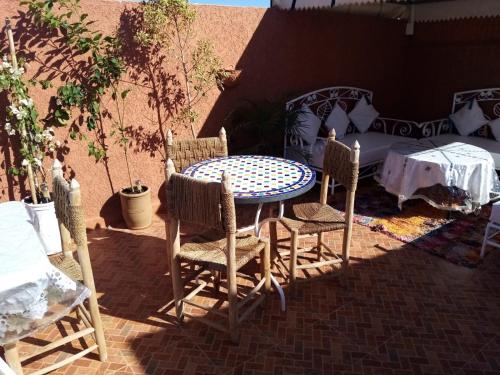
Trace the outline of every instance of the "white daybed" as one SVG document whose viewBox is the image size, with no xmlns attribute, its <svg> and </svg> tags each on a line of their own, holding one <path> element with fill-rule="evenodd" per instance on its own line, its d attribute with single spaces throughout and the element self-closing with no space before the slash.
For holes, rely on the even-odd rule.
<svg viewBox="0 0 500 375">
<path fill-rule="evenodd" d="M 326 143 L 326 138 L 329 129 L 325 128 L 325 124 L 337 104 L 344 110 L 348 117 L 359 101 L 364 99 L 371 104 L 374 94 L 368 90 L 354 87 L 336 86 L 321 89 L 306 94 L 287 102 L 286 109 L 288 113 L 299 112 L 304 110 L 311 111 L 321 122 L 321 128 L 314 142 L 308 143 L 299 128 L 310 125 L 301 123 L 296 119 L 290 120 L 297 122 L 295 126 L 288 124 L 285 136 L 284 153 L 285 158 L 292 159 L 307 163 L 310 167 L 318 172 L 322 170 L 324 151 Z M 377 116 L 365 132 L 361 133 L 350 120 L 344 135 L 340 135 L 336 128 L 338 140 L 350 147 L 356 139 L 360 144 L 360 177 L 367 177 L 375 174 L 378 164 L 382 162 L 392 144 L 413 138 L 417 138 L 421 134 L 419 126 L 416 122 L 389 118 Z M 309 120 L 316 121 L 309 112 Z"/>
<path fill-rule="evenodd" d="M 495 163 L 495 169 L 500 172 L 500 88 L 489 88 L 458 92 L 454 93 L 451 116 L 447 118 L 426 122 L 420 124 L 422 131 L 422 136 L 428 139 L 447 143 L 460 142 L 470 144 L 486 150 L 491 154 Z M 465 126 L 454 124 L 453 119 L 457 120 L 455 114 L 459 113 L 464 107 L 474 105 L 474 101 L 477 102 L 479 109 L 476 108 L 476 113 L 470 113 L 463 116 L 463 120 L 466 120 Z"/>
</svg>

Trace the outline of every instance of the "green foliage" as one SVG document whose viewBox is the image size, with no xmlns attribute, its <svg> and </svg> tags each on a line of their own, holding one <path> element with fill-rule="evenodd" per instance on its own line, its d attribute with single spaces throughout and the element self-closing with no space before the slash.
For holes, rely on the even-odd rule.
<svg viewBox="0 0 500 375">
<path fill-rule="evenodd" d="M 125 71 L 124 61 L 120 55 L 121 47 L 119 38 L 115 36 L 105 36 L 101 33 L 92 29 L 93 22 L 88 20 L 88 14 L 81 12 L 80 0 L 21 0 L 21 4 L 28 6 L 28 12 L 38 24 L 51 30 L 59 37 L 61 36 L 74 57 L 87 57 L 87 68 L 78 72 L 77 79 L 68 82 L 57 90 L 56 103 L 52 115 L 58 125 L 66 125 L 71 119 L 71 109 L 77 107 L 85 116 L 86 130 L 95 135 L 95 141 L 88 142 L 89 155 L 94 156 L 97 162 L 106 157 L 106 146 L 104 142 L 105 136 L 102 128 L 96 129 L 102 117 L 101 106 L 102 98 L 112 86 L 116 85 Z M 77 128 L 79 132 L 86 131 L 83 129 Z"/>
<path fill-rule="evenodd" d="M 265 101 L 260 102 L 246 101 L 237 106 L 224 120 L 224 127 L 228 130 L 230 151 L 239 154 L 255 154 L 264 155 L 283 156 L 283 143 L 285 132 L 293 132 L 296 125 L 297 116 L 301 111 L 288 112 L 285 108 L 285 103 L 280 101 L 275 102 Z"/>
<path fill-rule="evenodd" d="M 17 67 L 12 63 L 5 56 L 0 65 L 0 93 L 5 92 L 7 94 L 10 104 L 6 109 L 6 117 L 4 127 L 5 131 L 9 137 L 17 137 L 20 142 L 20 146 L 19 151 L 22 158 L 21 165 L 8 168 L 10 173 L 17 176 L 26 174 L 28 165 L 30 165 L 35 175 L 40 175 L 44 181 L 45 173 L 43 169 L 43 160 L 46 155 L 55 151 L 59 144 L 55 139 L 52 128 L 45 128 L 38 122 L 38 112 L 34 102 L 29 95 L 28 86 L 32 83 L 23 79 L 23 75 L 25 71 L 23 67 Z M 25 64 L 21 60 L 18 64 Z M 39 187 L 35 183 L 35 188 Z"/>
<path fill-rule="evenodd" d="M 171 124 L 176 128 L 180 126 L 189 127 L 193 137 L 196 137 L 196 122 L 199 116 L 196 106 L 217 83 L 221 79 L 222 65 L 222 61 L 216 54 L 212 43 L 206 40 L 194 41 L 193 23 L 196 18 L 196 10 L 189 5 L 188 0 L 151 0 L 143 2 L 142 8 L 143 12 L 143 21 L 140 29 L 135 36 L 135 40 L 144 47 L 157 50 L 162 46 L 170 58 L 175 59 L 177 70 L 177 74 L 182 82 L 179 98 Z"/>
</svg>

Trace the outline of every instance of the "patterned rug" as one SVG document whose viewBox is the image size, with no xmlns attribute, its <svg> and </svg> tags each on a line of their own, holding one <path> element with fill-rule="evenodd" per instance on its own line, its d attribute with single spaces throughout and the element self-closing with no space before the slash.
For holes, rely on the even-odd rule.
<svg viewBox="0 0 500 375">
<path fill-rule="evenodd" d="M 380 232 L 445 259 L 453 263 L 469 267 L 477 267 L 481 261 L 479 256 L 485 228 L 490 214 L 491 207 L 486 205 L 478 216 L 473 214 L 465 215 L 458 212 L 449 212 L 436 209 L 421 200 L 411 200 L 404 203 L 402 212 L 397 208 L 397 198 L 378 186 L 371 186 L 366 189 L 359 189 L 356 195 L 355 213 L 354 222 L 369 227 L 374 231 Z"/>
</svg>

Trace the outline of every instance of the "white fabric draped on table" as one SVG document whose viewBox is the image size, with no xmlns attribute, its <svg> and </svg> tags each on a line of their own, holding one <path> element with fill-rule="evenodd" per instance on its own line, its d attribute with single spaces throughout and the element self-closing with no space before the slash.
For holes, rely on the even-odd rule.
<svg viewBox="0 0 500 375">
<path fill-rule="evenodd" d="M 430 187 L 438 184 L 448 187 L 456 187 L 469 193 L 473 203 L 480 205 L 487 204 L 490 200 L 490 193 L 496 191 L 500 188 L 500 184 L 496 173 L 494 160 L 488 151 L 472 145 L 457 142 L 448 144 L 441 144 L 425 140 L 397 143 L 392 146 L 385 160 L 377 180 L 384 186 L 387 191 L 398 196 L 400 205 L 406 200 L 411 199 L 418 189 Z"/>
<path fill-rule="evenodd" d="M 50 324 L 69 312 L 73 307 L 80 303 L 90 295 L 90 290 L 80 283 L 74 281 L 52 265 L 46 255 L 39 237 L 22 202 L 9 202 L 0 204 L 0 345 L 29 336 L 33 330 Z"/>
</svg>

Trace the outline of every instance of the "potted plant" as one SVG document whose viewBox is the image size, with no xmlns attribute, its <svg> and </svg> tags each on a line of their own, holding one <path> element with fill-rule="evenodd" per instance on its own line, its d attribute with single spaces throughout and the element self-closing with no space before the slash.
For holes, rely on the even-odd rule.
<svg viewBox="0 0 500 375">
<path fill-rule="evenodd" d="M 280 101 L 271 102 L 266 100 L 258 102 L 247 100 L 242 102 L 233 110 L 228 115 L 224 120 L 223 124 L 224 128 L 228 129 L 229 137 L 228 137 L 231 153 L 240 154 L 251 154 L 277 156 L 282 157 L 284 152 L 283 147 L 283 140 L 286 133 L 291 133 L 295 132 L 298 125 L 298 115 L 302 112 L 301 110 L 291 111 L 286 111 L 284 102 Z M 300 151 L 294 151 L 292 155 L 289 148 L 286 157 L 299 161 L 307 163 L 310 156 Z"/>
<path fill-rule="evenodd" d="M 116 104 L 117 121 L 113 122 L 113 129 L 110 135 L 116 138 L 116 143 L 122 148 L 128 174 L 129 186 L 122 188 L 119 192 L 122 215 L 126 224 L 129 229 L 143 229 L 149 227 L 152 221 L 152 213 L 151 194 L 150 189 L 142 184 L 139 179 L 132 183 L 132 176 L 129 161 L 128 150 L 131 146 L 131 141 L 127 136 L 127 131 L 131 129 L 125 127 L 125 105 L 126 98 L 130 90 L 128 89 L 118 92 L 117 86 L 113 86 L 112 98 Z"/>
<path fill-rule="evenodd" d="M 24 62 L 17 60 L 10 23 L 7 19 L 6 26 L 11 58 L 4 56 L 0 67 L 0 92 L 7 93 L 9 104 L 6 109 L 6 117 L 4 129 L 11 140 L 11 147 L 17 148 L 21 161 L 18 166 L 9 167 L 9 173 L 18 176 L 27 176 L 30 190 L 30 196 L 24 199 L 28 211 L 33 220 L 33 224 L 39 233 L 47 254 L 53 254 L 61 251 L 61 243 L 58 223 L 55 213 L 54 203 L 51 198 L 43 165 L 44 157 L 55 152 L 56 148 L 60 145 L 55 139 L 52 128 L 45 129 L 38 121 L 38 112 L 34 103 L 28 92 L 28 84 L 23 78 L 24 70 Z"/>
</svg>

